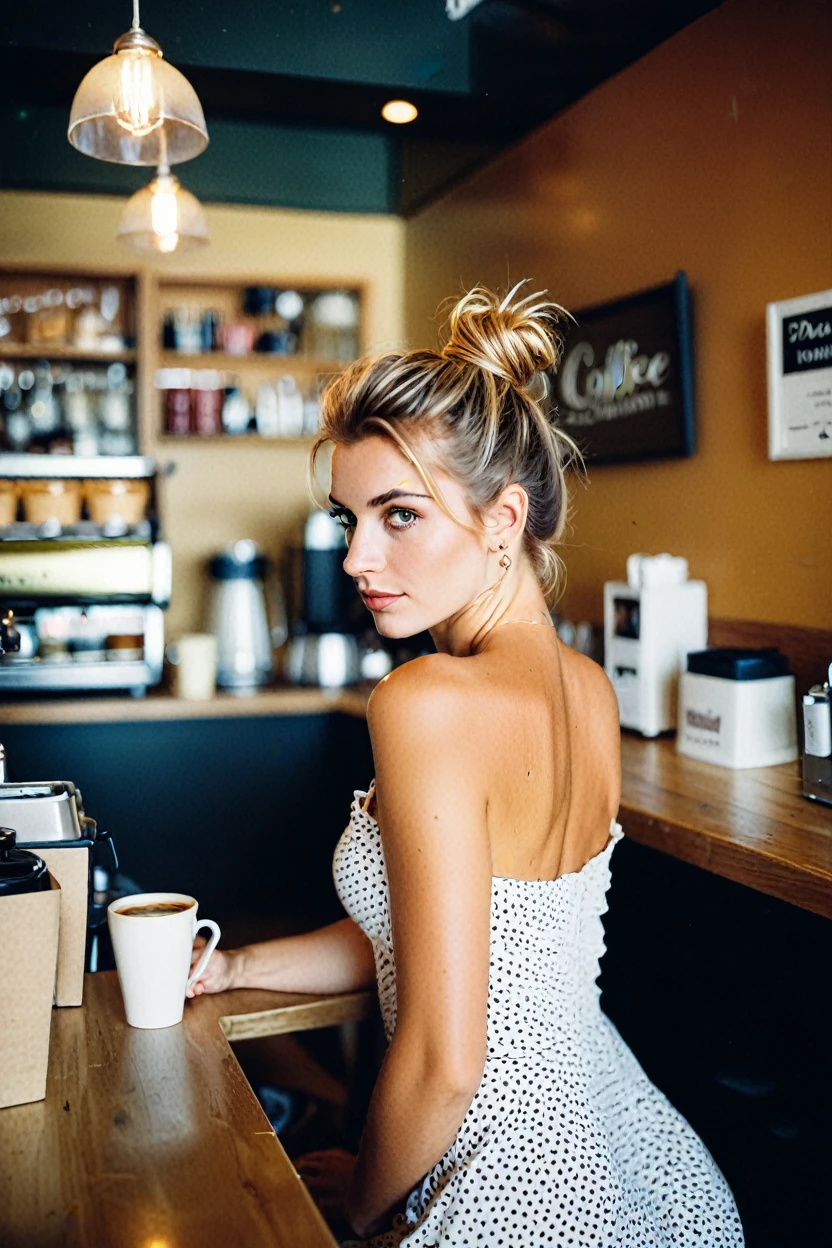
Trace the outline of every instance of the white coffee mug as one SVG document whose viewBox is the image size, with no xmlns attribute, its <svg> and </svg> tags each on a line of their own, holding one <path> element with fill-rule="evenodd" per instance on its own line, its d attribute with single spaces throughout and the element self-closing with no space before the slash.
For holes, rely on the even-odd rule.
<svg viewBox="0 0 832 1248">
<path fill-rule="evenodd" d="M 121 897 L 108 905 L 108 923 L 128 1025 L 140 1028 L 162 1028 L 177 1025 L 183 1018 L 186 989 L 202 975 L 222 933 L 215 921 L 197 918 L 198 903 L 192 896 L 172 892 L 156 892 Z M 212 934 L 192 975 L 189 972 L 195 935 L 201 927 L 210 927 Z"/>
<path fill-rule="evenodd" d="M 214 697 L 216 686 L 218 643 L 214 634 L 188 634 L 166 646 L 166 656 L 173 672 L 173 688 L 174 696 L 188 700 L 207 700 Z"/>
</svg>

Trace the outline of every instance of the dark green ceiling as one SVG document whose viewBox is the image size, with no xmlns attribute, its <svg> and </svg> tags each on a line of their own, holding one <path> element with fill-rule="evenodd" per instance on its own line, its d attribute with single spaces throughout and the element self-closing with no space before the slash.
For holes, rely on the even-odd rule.
<svg viewBox="0 0 832 1248">
<path fill-rule="evenodd" d="M 168 59 L 188 76 L 202 99 L 211 141 L 203 155 L 175 169 L 182 182 L 203 200 L 348 211 L 411 214 L 452 183 L 716 4 L 715 0 L 503 0 L 484 0 L 459 22 L 448 19 L 444 0 L 251 0 L 238 5 L 211 0 L 143 0 L 141 24 L 160 43 Z M 131 0 L 47 0 L 5 12 L 0 33 L 0 78 L 4 97 L 0 111 L 3 139 L 0 187 L 125 194 L 147 182 L 149 172 L 96 161 L 77 153 L 65 139 L 73 92 L 86 71 L 107 53 L 132 20 Z M 403 94 L 420 108 L 419 119 L 407 127 L 392 127 L 379 116 L 383 102 Z"/>
</svg>

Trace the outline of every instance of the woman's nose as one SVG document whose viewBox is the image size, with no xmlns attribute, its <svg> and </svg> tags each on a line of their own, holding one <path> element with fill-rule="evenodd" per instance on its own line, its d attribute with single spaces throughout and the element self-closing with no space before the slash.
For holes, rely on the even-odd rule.
<svg viewBox="0 0 832 1248">
<path fill-rule="evenodd" d="M 365 529 L 360 535 L 356 528 L 349 542 L 348 552 L 343 564 L 344 571 L 351 577 L 357 577 L 364 573 L 377 571 L 383 562 L 379 553 L 375 548 Z"/>
</svg>

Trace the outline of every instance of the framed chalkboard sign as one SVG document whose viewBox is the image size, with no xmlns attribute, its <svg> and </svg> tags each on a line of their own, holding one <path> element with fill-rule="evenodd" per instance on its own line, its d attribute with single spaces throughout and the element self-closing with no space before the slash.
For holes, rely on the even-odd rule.
<svg viewBox="0 0 832 1248">
<path fill-rule="evenodd" d="M 832 456 L 832 289 L 818 293 L 767 305 L 768 406 L 769 460 Z"/>
<path fill-rule="evenodd" d="M 679 271 L 671 282 L 613 301 L 574 313 L 577 324 L 567 326 L 563 356 L 553 386 L 559 422 L 580 447 L 588 463 L 620 462 L 691 456 L 695 448 L 693 398 L 691 305 L 686 273 Z"/>
</svg>

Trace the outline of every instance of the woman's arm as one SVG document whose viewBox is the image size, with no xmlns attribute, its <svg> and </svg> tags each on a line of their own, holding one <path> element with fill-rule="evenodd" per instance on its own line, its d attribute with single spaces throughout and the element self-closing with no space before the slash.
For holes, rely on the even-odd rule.
<svg viewBox="0 0 832 1248">
<path fill-rule="evenodd" d="M 491 852 L 485 810 L 486 783 L 472 737 L 469 701 L 440 664 L 443 656 L 425 656 L 401 668 L 373 691 L 368 712 L 379 798 L 379 822 L 388 876 L 393 947 L 395 952 L 397 1025 L 376 1082 L 345 1207 L 346 1216 L 361 1237 L 383 1230 L 407 1196 L 449 1149 L 481 1081 L 485 1065 L 490 950 Z"/>
<path fill-rule="evenodd" d="M 372 944 L 356 922 L 348 916 L 329 925 L 309 932 L 257 943 L 231 950 L 216 950 L 203 976 L 187 994 L 193 996 L 236 988 L 257 988 L 275 991 L 307 993 L 340 993 L 360 990 L 375 983 L 375 964 Z M 197 937 L 191 966 L 198 962 L 204 942 Z"/>
<path fill-rule="evenodd" d="M 337 993 L 355 991 L 375 984 L 375 964 L 372 944 L 357 923 L 348 916 L 329 925 L 309 932 L 250 945 L 233 951 L 236 961 L 233 986 L 243 988 L 260 988 L 278 991 L 308 993 Z"/>
</svg>

